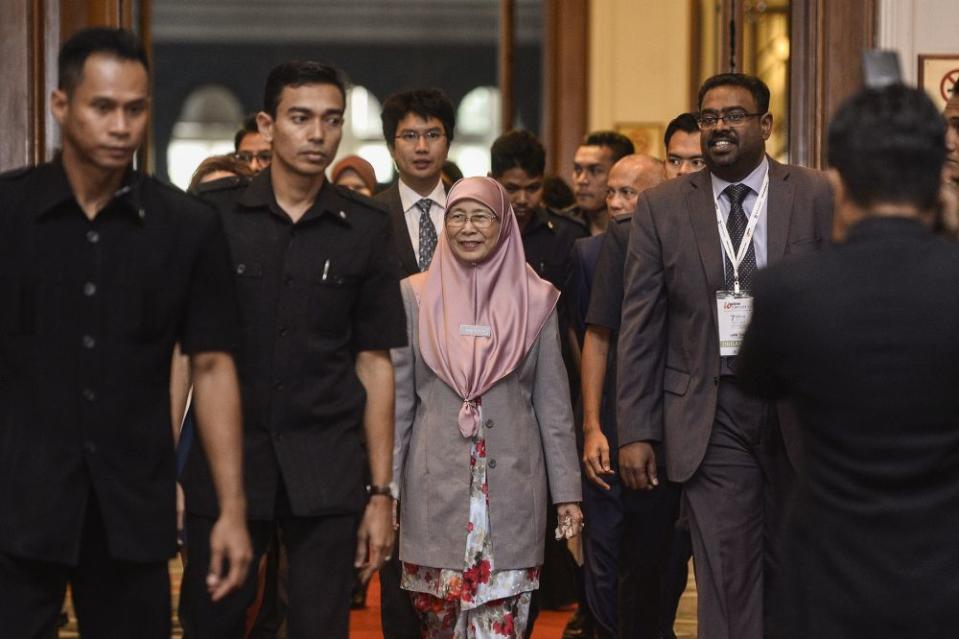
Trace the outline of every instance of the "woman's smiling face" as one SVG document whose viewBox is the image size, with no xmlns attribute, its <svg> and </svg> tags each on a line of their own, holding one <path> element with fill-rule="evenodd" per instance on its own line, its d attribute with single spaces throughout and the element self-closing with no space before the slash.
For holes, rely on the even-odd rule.
<svg viewBox="0 0 959 639">
<path fill-rule="evenodd" d="M 477 200 L 465 199 L 456 202 L 446 213 L 445 220 L 447 238 L 454 256 L 463 263 L 476 264 L 485 260 L 497 245 L 500 233 L 501 222 L 491 209 Z"/>
</svg>

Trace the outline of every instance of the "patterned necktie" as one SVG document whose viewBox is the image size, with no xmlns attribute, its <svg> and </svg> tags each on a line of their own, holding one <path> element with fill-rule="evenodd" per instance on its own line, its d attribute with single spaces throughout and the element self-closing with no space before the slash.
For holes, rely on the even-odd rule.
<svg viewBox="0 0 959 639">
<path fill-rule="evenodd" d="M 416 207 L 420 210 L 419 227 L 419 256 L 418 265 L 421 271 L 425 271 L 429 268 L 437 243 L 437 233 L 430 216 L 430 211 L 432 202 L 428 197 L 420 200 L 416 203 Z"/>
<path fill-rule="evenodd" d="M 748 224 L 748 220 L 743 208 L 743 202 L 751 190 L 747 185 L 739 183 L 728 186 L 724 191 L 731 204 L 729 215 L 727 221 L 727 229 L 731 239 L 734 250 L 738 251 Z M 741 292 L 746 293 L 751 291 L 752 278 L 756 268 L 756 258 L 753 244 L 751 243 L 739 267 L 738 272 Z M 734 290 L 734 281 L 732 263 L 727 255 L 725 261 L 725 288 L 730 291 Z"/>
</svg>

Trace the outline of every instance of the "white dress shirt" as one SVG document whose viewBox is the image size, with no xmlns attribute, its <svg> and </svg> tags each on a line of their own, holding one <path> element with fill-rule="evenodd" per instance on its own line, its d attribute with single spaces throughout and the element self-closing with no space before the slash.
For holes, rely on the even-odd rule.
<svg viewBox="0 0 959 639">
<path fill-rule="evenodd" d="M 419 262 L 419 236 L 421 211 L 416 205 L 424 196 L 420 195 L 399 179 L 398 188 L 407 227 L 417 262 Z M 437 233 L 437 238 L 442 230 L 446 204 L 446 193 L 441 179 L 438 179 L 436 186 L 430 194 L 425 197 L 431 199 L 431 206 L 429 214 Z"/>
</svg>

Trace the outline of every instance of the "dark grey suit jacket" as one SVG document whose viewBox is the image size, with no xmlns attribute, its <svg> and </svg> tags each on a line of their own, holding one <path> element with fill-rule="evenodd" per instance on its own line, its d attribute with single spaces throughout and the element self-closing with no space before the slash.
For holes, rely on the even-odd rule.
<svg viewBox="0 0 959 639">
<path fill-rule="evenodd" d="M 409 234 L 409 229 L 406 224 L 404 212 L 398 188 L 398 181 L 391 186 L 374 197 L 374 199 L 387 207 L 393 227 L 393 239 L 400 262 L 400 277 L 404 278 L 410 275 L 420 272 L 419 267 Z"/>
<path fill-rule="evenodd" d="M 703 171 L 667 182 L 642 194 L 632 221 L 625 267 L 625 284 L 620 337 L 618 347 L 618 430 L 620 447 L 636 441 L 664 442 L 669 480 L 680 482 L 689 479 L 700 465 L 707 447 L 715 416 L 720 369 L 715 293 L 724 286 L 723 257 L 717 225 L 709 171 Z M 814 251 L 829 240 L 833 207 L 831 190 L 822 172 L 781 164 L 769 159 L 770 188 L 767 209 L 767 245 L 769 265 L 787 256 Z M 779 421 L 790 459 L 797 463 L 799 442 L 794 416 L 787 406 L 779 405 Z"/>
</svg>

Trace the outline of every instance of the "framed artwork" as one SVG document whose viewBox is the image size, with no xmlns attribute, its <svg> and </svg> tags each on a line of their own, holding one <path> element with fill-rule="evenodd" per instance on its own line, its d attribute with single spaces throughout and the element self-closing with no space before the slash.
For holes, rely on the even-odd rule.
<svg viewBox="0 0 959 639">
<path fill-rule="evenodd" d="M 662 140 L 664 133 L 664 127 L 662 123 L 647 123 L 625 122 L 615 124 L 614 129 L 627 137 L 633 142 L 636 152 L 650 155 L 659 159 L 663 158 Z"/>
<path fill-rule="evenodd" d="M 919 86 L 924 89 L 932 99 L 938 110 L 942 110 L 951 94 L 953 87 L 959 79 L 959 53 L 955 54 L 919 54 L 918 59 L 918 72 Z"/>
</svg>

